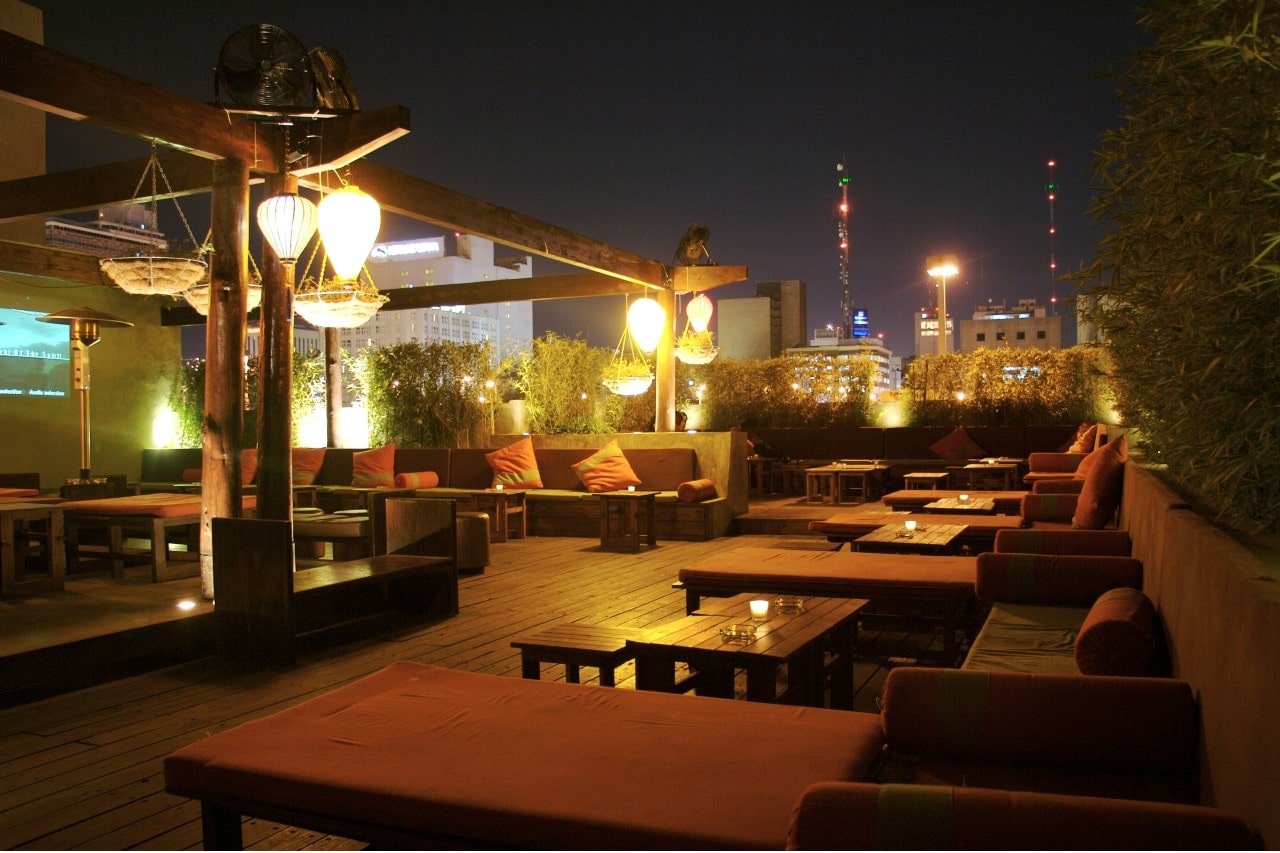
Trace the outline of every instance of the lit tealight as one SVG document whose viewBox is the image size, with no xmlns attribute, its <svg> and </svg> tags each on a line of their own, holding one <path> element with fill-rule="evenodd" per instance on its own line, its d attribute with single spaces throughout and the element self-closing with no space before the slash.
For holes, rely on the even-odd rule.
<svg viewBox="0 0 1280 853">
<path fill-rule="evenodd" d="M 769 608 L 769 601 L 764 599 L 759 599 L 755 600 L 751 600 L 749 604 L 751 615 L 753 621 L 762 622 L 766 620 Z"/>
<path fill-rule="evenodd" d="M 635 492 L 636 489 L 634 485 L 628 485 L 627 487 L 627 491 L 630 492 Z"/>
<path fill-rule="evenodd" d="M 969 502 L 970 497 L 967 493 L 963 493 L 959 495 L 959 499 L 960 503 L 965 504 Z"/>
<path fill-rule="evenodd" d="M 505 486 L 501 483 L 497 483 L 499 484 L 495 484 L 494 489 L 497 491 L 502 491 L 504 487 Z"/>
<path fill-rule="evenodd" d="M 189 599 L 187 600 L 182 600 L 177 603 L 177 608 L 183 611 L 189 611 L 195 609 L 197 603 Z"/>
<path fill-rule="evenodd" d="M 909 519 L 904 522 L 904 525 L 908 533 L 914 533 L 917 527 L 917 521 L 913 519 Z"/>
</svg>

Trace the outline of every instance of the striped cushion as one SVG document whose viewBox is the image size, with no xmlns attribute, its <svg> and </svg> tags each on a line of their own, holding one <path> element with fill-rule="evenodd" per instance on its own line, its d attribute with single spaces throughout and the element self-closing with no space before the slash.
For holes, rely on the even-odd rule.
<svg viewBox="0 0 1280 853">
<path fill-rule="evenodd" d="M 531 439 L 527 436 L 505 447 L 484 455 L 493 472 L 492 485 L 502 485 L 507 488 L 522 489 L 542 488 L 543 485 Z"/>
<path fill-rule="evenodd" d="M 614 439 L 599 450 L 577 463 L 571 466 L 588 491 L 594 493 L 613 491 L 624 489 L 629 486 L 639 486 L 641 482 L 634 472 L 624 453 Z"/>
<path fill-rule="evenodd" d="M 394 462 L 396 445 L 392 443 L 378 448 L 353 453 L 353 475 L 352 486 L 368 488 L 391 488 L 394 484 Z"/>
</svg>

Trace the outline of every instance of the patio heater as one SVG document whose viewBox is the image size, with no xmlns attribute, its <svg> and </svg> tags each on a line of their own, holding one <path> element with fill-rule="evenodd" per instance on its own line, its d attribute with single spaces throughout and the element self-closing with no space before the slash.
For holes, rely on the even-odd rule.
<svg viewBox="0 0 1280 853">
<path fill-rule="evenodd" d="M 94 482 L 90 476 L 90 406 L 89 401 L 90 379 L 89 348 L 100 340 L 100 329 L 106 327 L 132 327 L 132 323 L 109 314 L 86 307 L 68 309 L 39 317 L 38 321 L 67 325 L 69 329 L 72 359 L 73 386 L 79 398 L 80 454 L 80 468 L 78 481 L 69 481 L 83 484 Z"/>
</svg>

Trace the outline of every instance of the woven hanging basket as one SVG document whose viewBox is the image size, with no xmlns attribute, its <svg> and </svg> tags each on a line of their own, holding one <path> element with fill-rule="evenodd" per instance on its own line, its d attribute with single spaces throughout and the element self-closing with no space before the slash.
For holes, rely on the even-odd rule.
<svg viewBox="0 0 1280 853">
<path fill-rule="evenodd" d="M 369 321 L 388 300 L 371 285 L 359 279 L 355 281 L 327 280 L 322 287 L 309 277 L 303 281 L 294 297 L 294 308 L 296 313 L 308 322 L 317 327 L 350 328 L 358 327 Z"/>
<path fill-rule="evenodd" d="M 622 357 L 615 357 L 606 367 L 602 375 L 602 382 L 609 391 L 620 396 L 637 396 L 648 390 L 653 380 L 653 376 L 648 367 L 647 363 L 642 360 Z"/>
<path fill-rule="evenodd" d="M 141 256 L 105 258 L 100 261 L 100 270 L 112 283 L 128 293 L 140 295 L 166 295 L 175 296 L 185 292 L 207 274 L 207 265 L 204 261 L 188 258 Z"/>
<path fill-rule="evenodd" d="M 186 291 L 182 295 L 189 305 L 204 317 L 208 315 L 210 300 L 210 284 L 206 281 L 197 284 Z M 251 311 L 260 306 L 262 297 L 262 285 L 257 282 L 248 282 L 247 286 L 247 311 Z"/>
</svg>

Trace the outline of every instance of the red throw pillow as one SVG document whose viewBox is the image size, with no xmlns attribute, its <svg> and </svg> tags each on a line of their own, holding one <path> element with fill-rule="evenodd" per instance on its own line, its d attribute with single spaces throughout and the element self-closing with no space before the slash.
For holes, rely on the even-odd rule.
<svg viewBox="0 0 1280 853">
<path fill-rule="evenodd" d="M 396 474 L 394 480 L 394 487 L 400 489 L 428 489 L 437 487 L 440 481 L 437 473 L 429 470 L 424 472 L 409 472 Z"/>
<path fill-rule="evenodd" d="M 677 497 L 680 502 L 691 503 L 710 499 L 716 496 L 715 483 L 710 479 L 705 478 L 681 483 L 677 486 Z"/>
<path fill-rule="evenodd" d="M 522 489 L 543 488 L 531 439 L 526 436 L 512 444 L 485 455 L 493 471 L 493 485 L 502 484 L 505 488 Z"/>
<path fill-rule="evenodd" d="M 599 450 L 572 466 L 577 475 L 589 492 L 595 493 L 619 490 L 632 486 L 637 486 L 641 483 L 615 439 Z"/>
<path fill-rule="evenodd" d="M 1074 659 L 1081 672 L 1086 675 L 1143 676 L 1151 674 L 1156 647 L 1156 631 L 1157 615 L 1153 604 L 1141 591 L 1131 588 L 1118 588 L 1105 593 L 1096 600 L 1078 631 L 1074 649 Z"/>
<path fill-rule="evenodd" d="M 241 450 L 241 479 L 242 485 L 248 485 L 253 482 L 258 464 L 257 450 L 253 448 L 250 448 Z"/>
<path fill-rule="evenodd" d="M 325 448 L 301 448 L 295 447 L 291 449 L 292 471 L 292 484 L 305 486 L 314 485 L 317 474 L 323 463 L 326 450 Z"/>
<path fill-rule="evenodd" d="M 1123 479 L 1123 467 L 1127 457 L 1127 443 L 1123 435 L 1091 454 L 1096 457 L 1085 475 L 1072 522 L 1073 526 L 1082 529 L 1100 529 L 1110 523 L 1120 502 Z"/>
<path fill-rule="evenodd" d="M 391 488 L 394 483 L 394 461 L 396 445 L 392 443 L 378 448 L 353 453 L 353 474 L 352 487 Z"/>
<path fill-rule="evenodd" d="M 945 436 L 929 446 L 930 450 L 943 459 L 952 460 L 961 460 L 982 458 L 987 455 L 985 450 L 975 442 L 963 426 L 958 426 Z"/>
</svg>

